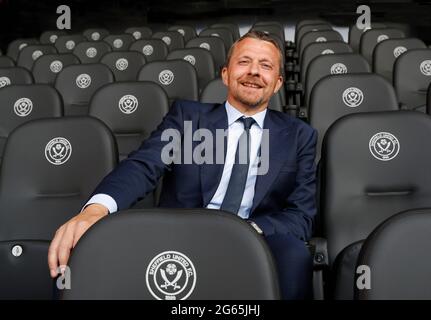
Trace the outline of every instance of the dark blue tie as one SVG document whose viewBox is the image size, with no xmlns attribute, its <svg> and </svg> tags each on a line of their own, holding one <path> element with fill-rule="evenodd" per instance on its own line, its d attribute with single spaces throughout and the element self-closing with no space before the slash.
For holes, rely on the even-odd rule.
<svg viewBox="0 0 431 320">
<path fill-rule="evenodd" d="M 235 157 L 235 161 L 233 165 L 232 171 L 227 190 L 220 209 L 237 214 L 241 204 L 247 179 L 250 160 L 250 128 L 256 121 L 251 117 L 245 118 L 243 117 L 237 120 L 242 121 L 244 125 L 244 131 L 241 135 L 238 141 Z M 244 153 L 245 151 L 247 155 L 242 154 L 240 157 L 240 153 Z"/>
</svg>

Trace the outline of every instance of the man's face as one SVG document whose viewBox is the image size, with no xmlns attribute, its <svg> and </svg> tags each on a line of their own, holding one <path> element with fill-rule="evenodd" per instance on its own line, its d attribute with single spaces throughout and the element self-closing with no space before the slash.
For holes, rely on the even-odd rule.
<svg viewBox="0 0 431 320">
<path fill-rule="evenodd" d="M 278 49 L 271 43 L 266 41 L 250 38 L 246 38 L 238 43 L 234 49 L 228 66 L 223 68 L 222 73 L 223 83 L 228 86 L 228 101 L 235 106 L 241 107 L 251 111 L 251 109 L 257 110 L 266 108 L 271 96 L 280 89 L 283 81 L 279 72 L 280 68 L 280 59 Z"/>
</svg>

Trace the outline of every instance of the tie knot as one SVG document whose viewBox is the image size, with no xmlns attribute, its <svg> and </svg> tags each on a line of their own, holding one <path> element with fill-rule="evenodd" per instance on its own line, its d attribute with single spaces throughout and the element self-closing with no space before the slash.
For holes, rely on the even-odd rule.
<svg viewBox="0 0 431 320">
<path fill-rule="evenodd" d="M 242 118 L 238 119 L 242 121 L 244 125 L 244 129 L 248 131 L 255 122 L 255 120 L 251 117 L 246 117 L 248 118 L 243 117 Z"/>
</svg>

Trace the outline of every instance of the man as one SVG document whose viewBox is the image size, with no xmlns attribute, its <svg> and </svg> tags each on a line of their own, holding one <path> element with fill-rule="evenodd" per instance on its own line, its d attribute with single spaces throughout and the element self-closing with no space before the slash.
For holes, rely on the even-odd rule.
<svg viewBox="0 0 431 320">
<path fill-rule="evenodd" d="M 58 265 L 66 266 L 70 252 L 87 229 L 107 214 L 126 209 L 155 188 L 159 177 L 164 176 L 163 189 L 160 200 L 160 207 L 208 207 L 232 212 L 256 224 L 256 229 L 261 229 L 273 253 L 278 270 L 283 299 L 301 299 L 310 296 L 312 261 L 305 244 L 311 235 L 313 218 L 316 212 L 315 199 L 315 169 L 314 162 L 316 139 L 316 131 L 299 120 L 282 113 L 267 109 L 269 100 L 282 86 L 281 66 L 282 60 L 281 52 L 276 42 L 262 32 L 249 32 L 236 42 L 229 51 L 226 64 L 222 71 L 223 82 L 228 88 L 227 102 L 223 104 L 204 104 L 188 101 L 177 101 L 159 126 L 145 142 L 101 182 L 86 205 L 84 210 L 58 229 L 49 249 L 48 260 L 51 276 L 55 278 Z M 185 120 L 190 122 L 194 130 L 204 128 L 215 134 L 217 129 L 228 129 L 225 164 L 166 164 L 161 157 L 167 142 L 161 137 L 166 130 L 178 130 L 184 138 Z M 269 133 L 268 172 L 259 176 L 252 166 L 257 161 L 264 130 Z M 237 165 L 239 146 L 245 136 L 249 142 L 246 170 L 243 163 Z"/>
</svg>

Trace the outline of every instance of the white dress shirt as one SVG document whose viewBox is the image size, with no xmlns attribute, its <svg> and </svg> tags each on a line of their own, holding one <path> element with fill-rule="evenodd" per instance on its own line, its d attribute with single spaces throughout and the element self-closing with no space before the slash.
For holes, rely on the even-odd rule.
<svg viewBox="0 0 431 320">
<path fill-rule="evenodd" d="M 242 122 L 237 120 L 242 117 L 247 117 L 227 102 L 225 104 L 228 121 L 228 125 L 227 146 L 226 157 L 221 180 L 215 193 L 208 205 L 206 207 L 210 209 L 219 209 L 222 203 L 227 190 L 235 158 L 236 150 L 239 138 L 245 129 Z M 250 129 L 250 140 L 251 145 L 250 152 L 250 164 L 243 197 L 238 214 L 241 218 L 246 219 L 249 217 L 253 202 L 258 166 L 257 168 L 259 147 L 262 139 L 263 125 L 267 110 L 260 111 L 252 116 L 255 122 Z M 110 213 L 115 213 L 118 209 L 116 201 L 110 196 L 106 194 L 96 194 L 85 204 L 84 208 L 89 205 L 96 203 L 101 204 L 108 208 Z"/>
</svg>

